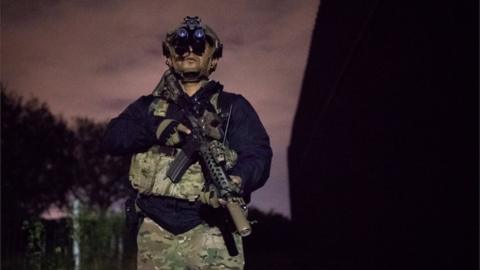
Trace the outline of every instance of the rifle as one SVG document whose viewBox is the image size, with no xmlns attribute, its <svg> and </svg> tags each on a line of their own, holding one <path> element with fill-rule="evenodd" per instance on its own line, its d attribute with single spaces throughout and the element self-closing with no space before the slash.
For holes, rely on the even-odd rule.
<svg viewBox="0 0 480 270">
<path fill-rule="evenodd" d="M 179 181 L 196 156 L 198 156 L 207 180 L 212 184 L 218 197 L 226 201 L 226 207 L 232 219 L 239 234 L 243 237 L 248 236 L 251 232 L 251 227 L 249 222 L 246 217 L 246 212 L 247 208 L 243 199 L 240 195 L 240 189 L 232 181 L 226 171 L 225 162 L 218 162 L 213 153 L 214 140 L 221 140 L 221 135 L 218 128 L 220 121 L 218 114 L 204 110 L 202 115 L 194 109 L 194 105 L 190 99 L 183 92 L 182 88 L 172 71 L 171 72 L 165 74 L 165 85 L 167 93 L 167 97 L 179 106 L 189 120 L 191 127 L 191 132 L 186 143 L 178 153 L 167 171 L 167 176 L 175 183 Z"/>
</svg>

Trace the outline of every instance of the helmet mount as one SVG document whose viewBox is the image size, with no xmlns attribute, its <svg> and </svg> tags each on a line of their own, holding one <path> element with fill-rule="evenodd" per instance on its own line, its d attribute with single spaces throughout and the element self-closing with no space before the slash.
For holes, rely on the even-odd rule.
<svg viewBox="0 0 480 270">
<path fill-rule="evenodd" d="M 184 18 L 184 22 L 176 29 L 167 33 L 166 39 L 163 43 L 163 53 L 167 58 L 171 56 L 171 52 L 170 48 L 178 55 L 182 55 L 192 49 L 192 52 L 198 55 L 202 55 L 205 50 L 205 42 L 207 42 L 215 49 L 212 57 L 217 59 L 222 57 L 223 45 L 214 31 L 208 26 L 201 23 L 201 19 L 197 16 L 188 16 Z"/>
</svg>

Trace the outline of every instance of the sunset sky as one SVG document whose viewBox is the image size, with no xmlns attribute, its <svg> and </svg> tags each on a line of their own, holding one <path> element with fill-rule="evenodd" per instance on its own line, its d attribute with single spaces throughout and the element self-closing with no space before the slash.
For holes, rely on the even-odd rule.
<svg viewBox="0 0 480 270">
<path fill-rule="evenodd" d="M 256 109 L 270 136 L 274 154 L 271 176 L 265 187 L 254 193 L 252 204 L 265 211 L 271 210 L 290 216 L 287 163 L 287 150 L 294 115 L 301 87 L 306 61 L 319 0 L 296 1 L 292 0 L 242 1 L 171 1 L 83 0 L 73 1 L 51 0 L 45 1 L 23 0 L 2 0 L 1 43 L 1 79 L 9 89 L 27 97 L 36 97 L 48 104 L 53 112 L 69 120 L 79 116 L 105 121 L 117 115 L 130 103 L 142 95 L 150 94 L 166 68 L 162 54 L 161 43 L 167 31 L 176 26 L 188 15 L 197 15 L 217 32 L 224 46 L 224 55 L 211 79 L 220 81 L 227 91 L 238 93 L 246 97 Z"/>
</svg>

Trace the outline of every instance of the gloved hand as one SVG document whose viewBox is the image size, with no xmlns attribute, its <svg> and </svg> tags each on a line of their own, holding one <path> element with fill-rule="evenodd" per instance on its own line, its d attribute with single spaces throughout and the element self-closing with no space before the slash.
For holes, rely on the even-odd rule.
<svg viewBox="0 0 480 270">
<path fill-rule="evenodd" d="M 174 146 L 180 143 L 182 139 L 182 134 L 190 134 L 191 130 L 181 123 L 173 119 L 163 118 L 156 130 L 156 136 L 159 141 L 159 144 L 167 146 Z"/>
</svg>

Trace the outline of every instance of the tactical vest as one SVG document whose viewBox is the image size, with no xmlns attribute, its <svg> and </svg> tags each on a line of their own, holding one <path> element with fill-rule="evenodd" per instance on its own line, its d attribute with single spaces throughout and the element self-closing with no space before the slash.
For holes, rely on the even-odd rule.
<svg viewBox="0 0 480 270">
<path fill-rule="evenodd" d="M 205 180 L 202 171 L 201 165 L 197 162 L 191 165 L 177 183 L 173 183 L 167 175 L 170 164 L 174 159 L 174 156 L 163 151 L 165 147 L 158 145 L 154 145 L 145 152 L 133 154 L 129 174 L 129 179 L 133 187 L 139 192 L 146 195 L 157 195 L 170 197 L 192 201 L 200 201 L 207 204 L 218 205 L 215 195 L 209 188 L 205 186 Z M 169 106 L 168 101 L 162 98 L 157 98 L 150 106 L 149 111 L 156 116 L 165 117 Z M 225 114 L 221 114 L 222 109 L 218 105 L 218 101 L 219 93 L 215 93 L 210 97 L 210 101 L 218 115 L 225 119 Z M 233 158 L 236 158 L 236 153 Z"/>
</svg>

